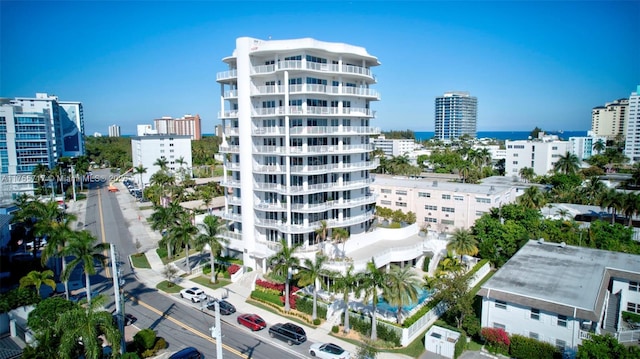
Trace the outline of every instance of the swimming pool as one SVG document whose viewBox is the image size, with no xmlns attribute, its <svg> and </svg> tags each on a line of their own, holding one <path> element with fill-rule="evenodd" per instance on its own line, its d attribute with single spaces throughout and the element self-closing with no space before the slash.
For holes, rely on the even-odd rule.
<svg viewBox="0 0 640 359">
<path fill-rule="evenodd" d="M 423 303 L 430 297 L 432 293 L 429 290 L 421 289 L 418 292 L 417 301 L 408 305 L 402 307 L 403 312 L 409 313 L 415 308 Z M 393 313 L 397 313 L 397 306 L 392 306 L 388 303 L 381 297 L 380 297 L 378 302 L 377 309 L 379 312 L 388 311 Z M 373 305 L 370 302 L 369 305 Z"/>
</svg>

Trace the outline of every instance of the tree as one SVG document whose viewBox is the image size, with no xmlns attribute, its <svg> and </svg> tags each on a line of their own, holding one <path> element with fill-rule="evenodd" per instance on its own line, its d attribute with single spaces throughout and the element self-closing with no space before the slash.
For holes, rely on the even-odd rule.
<svg viewBox="0 0 640 359">
<path fill-rule="evenodd" d="M 63 272 L 62 277 L 63 281 L 68 281 L 74 269 L 78 266 L 82 266 L 85 279 L 87 302 L 91 306 L 91 290 L 90 275 L 96 274 L 95 265 L 96 261 L 100 265 L 104 267 L 108 258 L 102 253 L 110 248 L 110 244 L 105 242 L 96 243 L 97 239 L 87 230 L 76 232 L 76 235 L 70 238 L 66 246 L 62 251 L 62 256 L 71 256 L 73 258 Z"/>
<path fill-rule="evenodd" d="M 293 268 L 297 268 L 299 265 L 299 259 L 295 255 L 295 251 L 302 245 L 298 243 L 289 246 L 286 239 L 282 238 L 280 242 L 280 250 L 270 257 L 269 256 L 268 262 L 278 274 L 284 275 L 285 279 L 285 310 L 286 312 L 290 311 L 290 293 L 290 273 Z"/>
<path fill-rule="evenodd" d="M 419 278 L 410 266 L 402 268 L 394 265 L 386 279 L 383 294 L 383 298 L 391 305 L 395 306 L 397 309 L 396 315 L 398 324 L 402 325 L 402 307 L 409 304 L 417 302 L 418 296 L 418 290 L 422 285 Z"/>
<path fill-rule="evenodd" d="M 372 314 L 371 341 L 377 341 L 377 307 L 380 295 L 384 292 L 386 281 L 386 274 L 376 266 L 374 259 L 372 258 L 367 264 L 365 272 L 360 282 L 360 285 L 357 290 L 357 294 L 359 297 L 362 293 L 365 302 L 371 301 L 373 309 Z"/>
<path fill-rule="evenodd" d="M 166 172 L 168 168 L 168 162 L 165 157 L 161 157 L 157 159 L 156 160 L 153 164 L 154 166 L 158 166 L 162 172 Z"/>
<path fill-rule="evenodd" d="M 452 272 L 450 275 L 442 276 L 436 279 L 435 284 L 436 291 L 430 300 L 442 302 L 448 309 L 448 314 L 455 318 L 457 328 L 461 328 L 466 316 L 473 315 L 473 299 L 474 295 L 468 292 L 469 288 L 469 282 L 470 278 L 460 271 Z"/>
<path fill-rule="evenodd" d="M 185 252 L 186 266 L 189 273 L 191 273 L 189 248 L 193 240 L 193 236 L 198 233 L 198 228 L 193 223 L 191 214 L 185 211 L 179 213 L 175 224 L 168 232 L 166 238 L 177 246 L 180 247 L 185 247 Z"/>
<path fill-rule="evenodd" d="M 521 178 L 527 182 L 531 182 L 535 176 L 535 172 L 533 168 L 529 167 L 524 167 L 519 170 L 519 174 Z"/>
<path fill-rule="evenodd" d="M 462 228 L 456 228 L 453 235 L 452 240 L 448 245 L 448 248 L 455 251 L 459 256 L 467 255 L 474 256 L 478 253 L 477 242 L 470 230 Z"/>
<path fill-rule="evenodd" d="M 340 273 L 333 273 L 334 283 L 334 288 L 337 290 L 342 292 L 343 296 L 343 301 L 345 305 L 344 320 L 344 325 L 343 330 L 345 334 L 349 333 L 350 328 L 349 327 L 349 294 L 357 290 L 358 286 L 361 276 L 353 273 L 355 268 L 351 264 L 346 270 L 344 274 Z"/>
<path fill-rule="evenodd" d="M 78 307 L 78 304 L 72 302 L 60 297 L 51 297 L 42 301 L 36 305 L 33 311 L 29 313 L 27 323 L 28 327 L 36 333 L 42 333 L 54 327 L 57 320 L 62 313 Z"/>
<path fill-rule="evenodd" d="M 76 235 L 76 233 L 71 227 L 71 222 L 77 218 L 74 215 L 68 214 L 62 220 L 51 224 L 51 229 L 48 241 L 41 254 L 41 260 L 43 265 L 48 262 L 50 258 L 59 258 L 61 262 L 60 272 L 64 272 L 66 268 L 66 259 L 62 254 L 63 251 L 69 239 Z M 65 295 L 68 300 L 69 297 L 67 281 L 64 281 L 65 291 Z"/>
<path fill-rule="evenodd" d="M 172 202 L 166 207 L 156 206 L 154 211 L 151 216 L 151 228 L 160 232 L 164 237 L 160 240 L 161 244 L 166 244 L 168 257 L 170 260 L 172 257 L 172 248 L 174 244 L 173 238 L 166 235 L 176 224 L 176 219 L 184 210 L 179 204 Z"/>
<path fill-rule="evenodd" d="M 198 226 L 201 232 L 196 238 L 195 241 L 196 246 L 204 247 L 204 245 L 209 245 L 210 249 L 211 275 L 211 282 L 215 283 L 217 279 L 216 277 L 215 264 L 216 257 L 221 251 L 224 245 L 228 245 L 229 241 L 227 239 L 220 237 L 221 230 L 225 228 L 225 224 L 219 217 L 209 215 L 204 218 L 203 223 Z"/>
<path fill-rule="evenodd" d="M 611 224 L 615 223 L 616 213 L 617 211 L 622 209 L 622 196 L 615 188 L 610 188 L 610 189 L 601 193 L 598 199 L 597 203 L 601 208 L 605 208 L 609 211 L 611 211 Z"/>
<path fill-rule="evenodd" d="M 345 228 L 334 228 L 332 232 L 332 238 L 334 242 L 336 245 L 341 243 L 343 244 L 342 257 L 345 257 L 345 244 L 348 239 L 350 235 L 348 230 Z"/>
<path fill-rule="evenodd" d="M 530 208 L 538 210 L 544 206 L 545 202 L 544 194 L 540 191 L 538 187 L 532 186 L 527 188 L 523 194 L 518 198 L 518 203 L 522 205 L 527 208 Z"/>
<path fill-rule="evenodd" d="M 41 272 L 37 271 L 31 271 L 25 276 L 20 279 L 20 287 L 23 288 L 27 287 L 34 286 L 39 297 L 40 295 L 40 289 L 43 284 L 50 287 L 55 290 L 56 284 L 53 279 L 55 274 L 50 270 L 46 270 Z"/>
<path fill-rule="evenodd" d="M 365 340 L 358 348 L 355 354 L 355 359 L 374 359 L 377 357 L 378 353 L 378 349 L 372 345 L 369 341 Z"/>
<path fill-rule="evenodd" d="M 143 174 L 147 173 L 147 168 L 146 168 L 141 164 L 137 165 L 139 166 L 134 167 L 133 172 L 134 175 L 139 175 L 140 181 L 139 185 L 141 189 L 145 187 L 144 186 L 142 176 Z"/>
<path fill-rule="evenodd" d="M 580 166 L 580 161 L 578 157 L 574 154 L 566 151 L 565 155 L 560 155 L 557 161 L 554 165 L 554 171 L 559 172 L 566 174 L 575 174 L 579 170 Z"/>
<path fill-rule="evenodd" d="M 530 133 L 530 137 L 533 139 L 537 139 L 539 135 L 540 132 L 542 132 L 544 131 L 540 128 L 536 126 Z"/>
<path fill-rule="evenodd" d="M 601 139 L 600 139 L 594 143 L 593 146 L 593 150 L 597 152 L 597 154 L 599 154 L 604 150 L 606 149 L 606 142 Z"/>
<path fill-rule="evenodd" d="M 601 181 L 599 177 L 595 176 L 586 180 L 582 189 L 582 193 L 586 198 L 587 204 L 595 204 L 597 200 L 600 196 L 602 192 L 606 190 L 605 184 Z"/>
<path fill-rule="evenodd" d="M 590 339 L 583 340 L 581 345 L 578 348 L 576 356 L 577 359 L 596 359 L 605 358 L 628 359 L 636 358 L 640 357 L 640 350 L 634 346 L 626 347 L 615 338 L 608 334 L 602 335 L 592 334 Z"/>
<path fill-rule="evenodd" d="M 307 258 L 305 259 L 296 276 L 299 285 L 302 286 L 313 285 L 313 301 L 312 320 L 317 319 L 317 293 L 318 287 L 317 283 L 321 276 L 326 275 L 327 271 L 322 268 L 328 257 L 322 255 L 317 256 L 315 262 Z"/>
<path fill-rule="evenodd" d="M 329 229 L 327 221 L 323 220 L 321 220 L 319 226 L 320 227 L 315 230 L 316 235 L 315 240 L 316 238 L 316 242 L 324 242 L 327 238 Z"/>
</svg>

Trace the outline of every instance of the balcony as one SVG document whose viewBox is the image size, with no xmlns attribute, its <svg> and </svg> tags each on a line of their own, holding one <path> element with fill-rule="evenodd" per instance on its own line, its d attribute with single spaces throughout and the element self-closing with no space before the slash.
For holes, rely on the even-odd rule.
<svg viewBox="0 0 640 359">
<path fill-rule="evenodd" d="M 289 154 L 316 154 L 339 153 L 351 153 L 366 152 L 370 152 L 374 150 L 374 146 L 371 144 L 361 144 L 357 145 L 332 145 L 310 146 L 289 146 Z"/>
<path fill-rule="evenodd" d="M 241 183 L 240 180 L 226 179 L 228 180 L 223 180 L 220 182 L 220 186 L 225 187 L 240 188 Z"/>
<path fill-rule="evenodd" d="M 218 112 L 218 119 L 237 118 L 238 118 L 238 110 L 229 110 L 227 111 L 222 111 Z"/>
<path fill-rule="evenodd" d="M 319 135 L 325 134 L 346 135 L 350 134 L 359 135 L 371 135 L 380 134 L 380 129 L 371 127 L 363 126 L 298 126 L 289 128 L 289 133 L 292 135 L 297 135 L 301 136 L 308 135 Z"/>
<path fill-rule="evenodd" d="M 253 171 L 256 173 L 268 173 L 281 174 L 285 172 L 285 170 L 284 166 L 278 165 L 266 165 L 254 164 L 253 167 Z"/>
<path fill-rule="evenodd" d="M 259 201 L 253 205 L 255 210 L 264 211 L 270 211 L 283 212 L 287 211 L 287 207 L 286 203 L 269 202 L 263 201 Z"/>
<path fill-rule="evenodd" d="M 251 91 L 251 95 L 253 96 L 266 95 L 280 95 L 284 93 L 284 86 L 280 85 L 266 85 L 262 86 L 252 86 Z"/>
<path fill-rule="evenodd" d="M 282 136 L 286 134 L 285 128 L 283 127 L 253 127 L 252 132 L 253 135 L 260 136 L 264 135 L 265 136 L 275 136 L 279 135 Z"/>
<path fill-rule="evenodd" d="M 329 201 L 318 203 L 292 204 L 291 209 L 296 212 L 309 213 L 318 212 L 328 210 L 334 208 L 347 208 L 367 204 L 375 203 L 376 199 L 375 195 L 369 195 L 364 197 L 355 199 L 345 200 L 339 200 Z"/>
<path fill-rule="evenodd" d="M 228 127 L 223 127 L 223 132 L 225 135 L 232 136 L 238 136 L 239 134 L 239 129 L 238 127 L 234 127 L 226 126 Z"/>
<path fill-rule="evenodd" d="M 239 153 L 239 145 L 228 145 L 224 146 L 219 146 L 219 152 L 222 153 Z"/>
<path fill-rule="evenodd" d="M 273 191 L 277 192 L 281 194 L 285 194 L 286 186 L 277 183 L 259 182 L 254 182 L 254 191 L 266 191 L 273 192 Z"/>
<path fill-rule="evenodd" d="M 344 219 L 331 219 L 327 220 L 327 224 L 330 228 L 341 227 L 346 227 L 357 224 L 365 222 L 373 218 L 374 214 L 374 210 L 371 210 L 366 213 L 358 216 L 354 216 Z"/>
<path fill-rule="evenodd" d="M 222 219 L 229 221 L 236 222 L 242 222 L 242 217 L 240 214 L 234 213 L 223 212 L 221 215 Z"/>
<path fill-rule="evenodd" d="M 220 72 L 216 74 L 216 81 L 221 82 L 225 82 L 229 80 L 232 80 L 237 78 L 237 71 L 238 70 L 235 69 L 231 70 Z"/>
<path fill-rule="evenodd" d="M 324 165 L 301 165 L 291 166 L 290 169 L 291 174 L 301 174 L 305 175 L 314 174 L 320 174 L 328 172 L 340 170 L 340 164 L 328 164 Z"/>
<path fill-rule="evenodd" d="M 228 91 L 224 91 L 223 96 L 224 99 L 234 99 L 238 97 L 238 91 L 236 90 L 226 90 Z"/>
<path fill-rule="evenodd" d="M 238 171 L 240 170 L 240 166 L 239 162 L 229 162 L 225 163 L 225 169 L 228 170 Z"/>
<path fill-rule="evenodd" d="M 287 147 L 283 146 L 253 146 L 253 154 L 284 154 Z"/>
<path fill-rule="evenodd" d="M 285 113 L 285 109 L 284 105 L 279 107 L 259 108 L 252 108 L 252 116 L 256 117 L 261 116 L 267 116 L 284 115 Z"/>
<path fill-rule="evenodd" d="M 241 198 L 239 197 L 234 196 L 230 196 L 226 198 L 229 205 L 241 205 Z"/>
</svg>

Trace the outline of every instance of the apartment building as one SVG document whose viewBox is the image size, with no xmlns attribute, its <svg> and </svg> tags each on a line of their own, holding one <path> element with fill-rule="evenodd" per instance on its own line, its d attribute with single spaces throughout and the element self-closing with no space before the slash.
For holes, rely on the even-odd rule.
<svg viewBox="0 0 640 359">
<path fill-rule="evenodd" d="M 191 173 L 192 164 L 191 141 L 191 137 L 187 135 L 147 135 L 131 137 L 133 168 L 137 167 L 141 164 L 147 171 L 142 176 L 142 183 L 137 183 L 141 181 L 139 175 L 134 175 L 133 180 L 141 187 L 147 186 L 152 175 L 159 171 L 160 167 L 155 164 L 157 160 L 161 158 L 167 160 L 167 170 L 174 173 L 178 173 L 181 167 L 185 170 L 187 174 Z M 185 161 L 181 166 L 180 160 Z"/>
<path fill-rule="evenodd" d="M 457 183 L 440 180 L 412 178 L 375 174 L 375 180 L 371 185 L 371 192 L 377 195 L 376 205 L 394 210 L 400 210 L 406 213 L 410 211 L 416 214 L 417 223 L 422 227 L 426 225 L 432 230 L 451 233 L 457 228 L 469 229 L 475 222 L 479 218 L 494 208 L 514 202 L 516 198 L 516 188 L 509 186 Z"/>
<path fill-rule="evenodd" d="M 114 124 L 114 125 L 109 126 L 108 131 L 108 136 L 111 137 L 120 137 L 121 135 L 121 130 L 120 126 Z"/>
<path fill-rule="evenodd" d="M 154 120 L 155 129 L 157 134 L 162 134 L 169 135 L 173 134 L 178 135 L 190 135 L 192 140 L 199 140 L 202 138 L 201 127 L 201 120 L 198 114 L 194 115 L 186 115 L 181 118 L 164 117 Z"/>
<path fill-rule="evenodd" d="M 225 189 L 227 200 L 223 218 L 231 222 L 230 231 L 222 234 L 231 241 L 227 249 L 243 256 L 245 265 L 264 267 L 265 259 L 275 251 L 281 237 L 291 244 L 300 242 L 310 254 L 319 250 L 315 232 L 325 220 L 329 229 L 344 228 L 353 236 L 363 235 L 372 228 L 376 200 L 369 187 L 373 180 L 368 172 L 379 165 L 372 155 L 374 148 L 369 136 L 379 134 L 379 130 L 369 125 L 375 116 L 371 103 L 379 100 L 379 93 L 372 87 L 376 82 L 371 70 L 380 63 L 362 47 L 341 43 L 324 42 L 309 38 L 289 40 L 265 40 L 243 37 L 237 39 L 233 54 L 223 59 L 229 70 L 217 73 L 217 81 L 220 85 L 220 98 L 223 141 L 219 151 L 224 157 L 224 178 L 221 184 Z"/>
<path fill-rule="evenodd" d="M 387 139 L 383 136 L 379 136 L 378 138 L 372 140 L 374 149 L 382 151 L 387 158 L 406 155 L 414 150 L 418 147 L 414 139 Z"/>
<path fill-rule="evenodd" d="M 598 141 L 602 141 L 605 145 L 607 140 L 605 136 L 595 136 L 592 131 L 588 131 L 587 136 L 581 137 L 569 137 L 570 147 L 570 152 L 576 155 L 579 159 L 583 160 L 587 160 L 593 155 L 598 153 L 594 150 L 594 146 Z"/>
<path fill-rule="evenodd" d="M 626 132 L 628 117 L 629 99 L 623 98 L 605 104 L 604 106 L 597 106 L 592 109 L 592 121 L 591 130 L 595 136 L 604 137 L 610 140 L 614 140 L 619 136 L 625 137 Z"/>
<path fill-rule="evenodd" d="M 442 96 L 436 97 L 435 102 L 435 127 L 434 138 L 444 141 L 449 141 L 457 139 L 464 135 L 466 135 L 475 140 L 477 133 L 477 98 L 472 96 L 467 92 L 447 92 Z"/>
<path fill-rule="evenodd" d="M 637 341 L 637 331 L 622 319 L 622 312 L 640 313 L 640 256 L 549 242 L 531 240 L 524 246 L 488 281 L 483 285 L 478 293 L 482 298 L 481 326 L 501 328 L 510 334 L 518 334 L 555 345 L 571 357 L 575 355 L 578 346 L 593 333 L 601 334 L 610 333 L 624 343 Z"/>
<path fill-rule="evenodd" d="M 640 162 L 640 85 L 638 85 L 636 91 L 631 93 L 628 103 L 627 131 L 625 140 L 625 155 L 629 158 L 631 163 L 635 163 Z"/>
<path fill-rule="evenodd" d="M 510 140 L 505 141 L 506 152 L 505 167 L 505 176 L 518 176 L 521 169 L 526 167 L 533 168 L 536 175 L 540 176 L 548 174 L 553 168 L 559 157 L 564 155 L 572 150 L 571 142 L 559 140 L 557 136 L 553 135 L 547 135 L 541 132 L 538 139 L 510 141 Z"/>
<path fill-rule="evenodd" d="M 158 134 L 156 130 L 152 125 L 148 124 L 138 124 L 136 128 L 137 128 L 137 136 L 141 136 L 154 135 Z"/>
</svg>

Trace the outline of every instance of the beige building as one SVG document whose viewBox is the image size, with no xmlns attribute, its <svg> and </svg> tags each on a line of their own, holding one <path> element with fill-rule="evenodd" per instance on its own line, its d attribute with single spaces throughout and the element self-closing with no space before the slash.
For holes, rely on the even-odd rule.
<svg viewBox="0 0 640 359">
<path fill-rule="evenodd" d="M 483 184 L 469 184 L 429 179 L 417 179 L 377 174 L 371 187 L 372 192 L 377 196 L 376 205 L 394 210 L 401 210 L 406 213 L 410 211 L 416 214 L 417 223 L 420 227 L 427 224 L 431 230 L 442 232 L 452 232 L 457 228 L 469 228 L 474 225 L 475 221 L 492 208 L 514 202 L 516 198 L 516 188 L 512 186 L 489 185 Z"/>
<path fill-rule="evenodd" d="M 625 98 L 604 104 L 606 106 L 599 106 L 592 109 L 592 124 L 591 131 L 598 137 L 603 136 L 610 140 L 615 139 L 618 135 L 625 136 L 628 118 L 629 100 Z"/>
<path fill-rule="evenodd" d="M 172 134 L 179 135 L 190 135 L 192 140 L 199 140 L 202 138 L 201 127 L 201 120 L 198 114 L 194 116 L 190 115 L 186 115 L 181 118 L 163 117 L 159 119 L 155 119 L 154 123 L 157 134 L 172 135 Z"/>
</svg>

